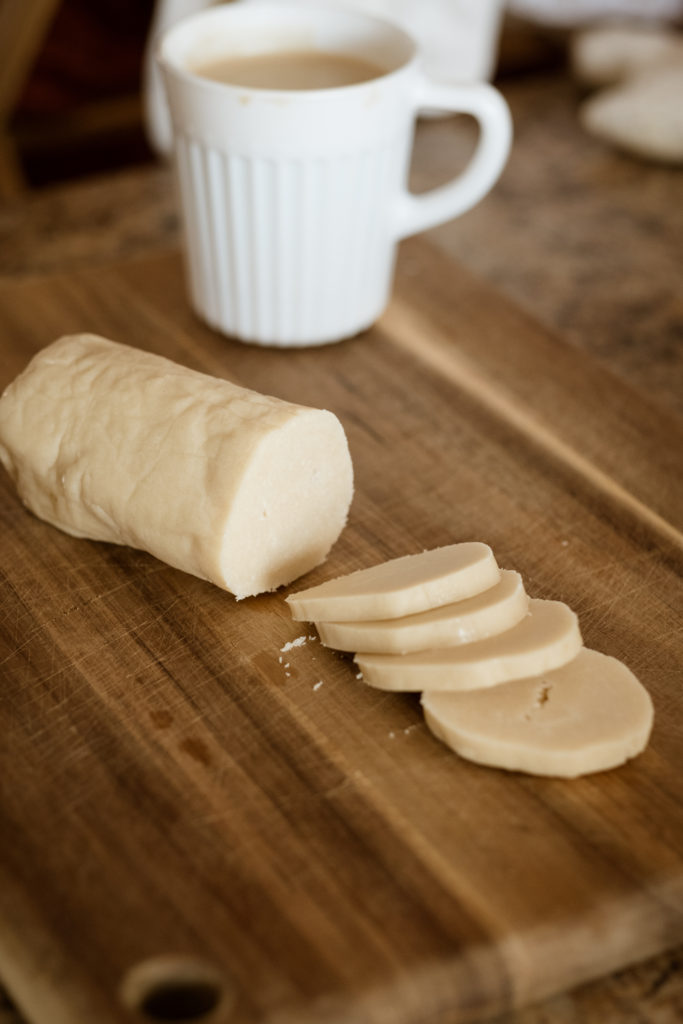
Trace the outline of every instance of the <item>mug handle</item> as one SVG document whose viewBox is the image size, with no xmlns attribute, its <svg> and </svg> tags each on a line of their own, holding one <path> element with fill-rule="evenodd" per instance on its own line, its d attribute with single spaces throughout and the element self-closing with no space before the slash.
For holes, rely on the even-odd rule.
<svg viewBox="0 0 683 1024">
<path fill-rule="evenodd" d="M 406 189 L 399 198 L 395 224 L 396 238 L 402 239 L 457 217 L 475 205 L 491 188 L 501 174 L 509 153 L 512 139 L 512 119 L 506 102 L 500 93 L 487 83 L 477 83 L 447 86 L 420 79 L 415 100 L 415 111 L 426 108 L 473 115 L 480 125 L 480 137 L 476 149 L 465 170 L 451 182 L 420 195 L 415 195 Z"/>
</svg>

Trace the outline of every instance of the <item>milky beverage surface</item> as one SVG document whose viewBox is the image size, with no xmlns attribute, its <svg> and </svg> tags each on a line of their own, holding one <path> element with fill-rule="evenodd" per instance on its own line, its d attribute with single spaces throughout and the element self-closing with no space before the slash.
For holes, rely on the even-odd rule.
<svg viewBox="0 0 683 1024">
<path fill-rule="evenodd" d="M 314 50 L 301 50 L 265 53 L 245 56 L 227 56 L 209 61 L 194 63 L 191 69 L 194 74 L 222 83 L 250 88 L 285 90 L 300 90 L 332 88 L 357 84 L 373 80 L 384 73 L 384 69 L 362 58 L 347 54 Z"/>
</svg>

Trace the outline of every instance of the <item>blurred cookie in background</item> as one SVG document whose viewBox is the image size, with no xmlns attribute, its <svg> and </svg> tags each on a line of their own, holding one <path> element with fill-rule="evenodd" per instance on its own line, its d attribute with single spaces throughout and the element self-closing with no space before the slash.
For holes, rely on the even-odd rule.
<svg viewBox="0 0 683 1024">
<path fill-rule="evenodd" d="M 662 63 L 672 60 L 683 60 L 683 33 L 662 25 L 606 24 L 575 34 L 571 43 L 571 65 L 575 76 L 583 84 L 590 88 L 612 85 Z"/>
<path fill-rule="evenodd" d="M 683 165 L 683 54 L 677 60 L 661 66 L 655 63 L 621 84 L 597 93 L 582 104 L 579 111 L 580 121 L 584 128 L 593 135 L 633 155 L 655 161 Z"/>
<path fill-rule="evenodd" d="M 683 32 L 673 25 L 657 24 L 608 24 L 593 26 L 574 34 L 570 44 L 570 64 L 574 75 L 581 85 L 598 90 L 580 105 L 579 121 L 587 132 L 627 153 L 644 159 L 673 164 L 683 164 Z"/>
</svg>

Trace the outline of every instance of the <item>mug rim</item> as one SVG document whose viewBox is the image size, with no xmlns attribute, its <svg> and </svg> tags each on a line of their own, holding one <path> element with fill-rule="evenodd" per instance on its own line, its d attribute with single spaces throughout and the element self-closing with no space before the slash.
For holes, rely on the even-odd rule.
<svg viewBox="0 0 683 1024">
<path fill-rule="evenodd" d="M 219 4 L 183 18 L 168 28 L 157 40 L 154 51 L 155 61 L 160 69 L 174 75 L 192 85 L 215 93 L 243 95 L 247 93 L 260 97 L 287 98 L 304 101 L 348 93 L 352 90 L 368 89 L 416 66 L 419 58 L 419 46 L 411 34 L 389 19 L 362 11 L 337 7 L 327 3 L 317 6 L 300 3 L 270 3 L 265 0 L 255 0 L 251 3 Z M 331 15 L 340 16 L 352 21 L 360 22 L 391 33 L 395 38 L 404 42 L 409 50 L 408 55 L 398 66 L 385 71 L 366 81 L 318 88 L 287 89 L 240 85 L 211 79 L 185 67 L 166 52 L 175 37 L 186 31 L 189 26 L 204 22 L 228 20 L 257 9 L 266 10 L 284 17 L 289 12 L 305 13 L 318 20 Z M 266 51 L 272 53 L 280 51 Z"/>
</svg>

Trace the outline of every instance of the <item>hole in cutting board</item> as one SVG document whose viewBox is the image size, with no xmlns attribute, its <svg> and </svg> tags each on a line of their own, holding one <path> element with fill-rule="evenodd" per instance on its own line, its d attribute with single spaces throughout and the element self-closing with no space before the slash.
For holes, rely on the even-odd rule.
<svg viewBox="0 0 683 1024">
<path fill-rule="evenodd" d="M 203 981 L 173 981 L 159 982 L 148 992 L 140 1007 L 143 1014 L 155 1021 L 192 1021 L 204 1018 L 218 1006 L 221 996 L 220 988 Z"/>
<path fill-rule="evenodd" d="M 195 958 L 175 956 L 159 956 L 138 963 L 129 970 L 124 977 L 120 991 L 122 1002 L 130 1009 L 136 1011 L 141 1019 L 156 1024 L 167 1022 L 178 1022 L 186 1024 L 219 1024 L 226 1020 L 234 1002 L 234 993 L 231 985 L 225 977 L 209 963 Z"/>
</svg>

